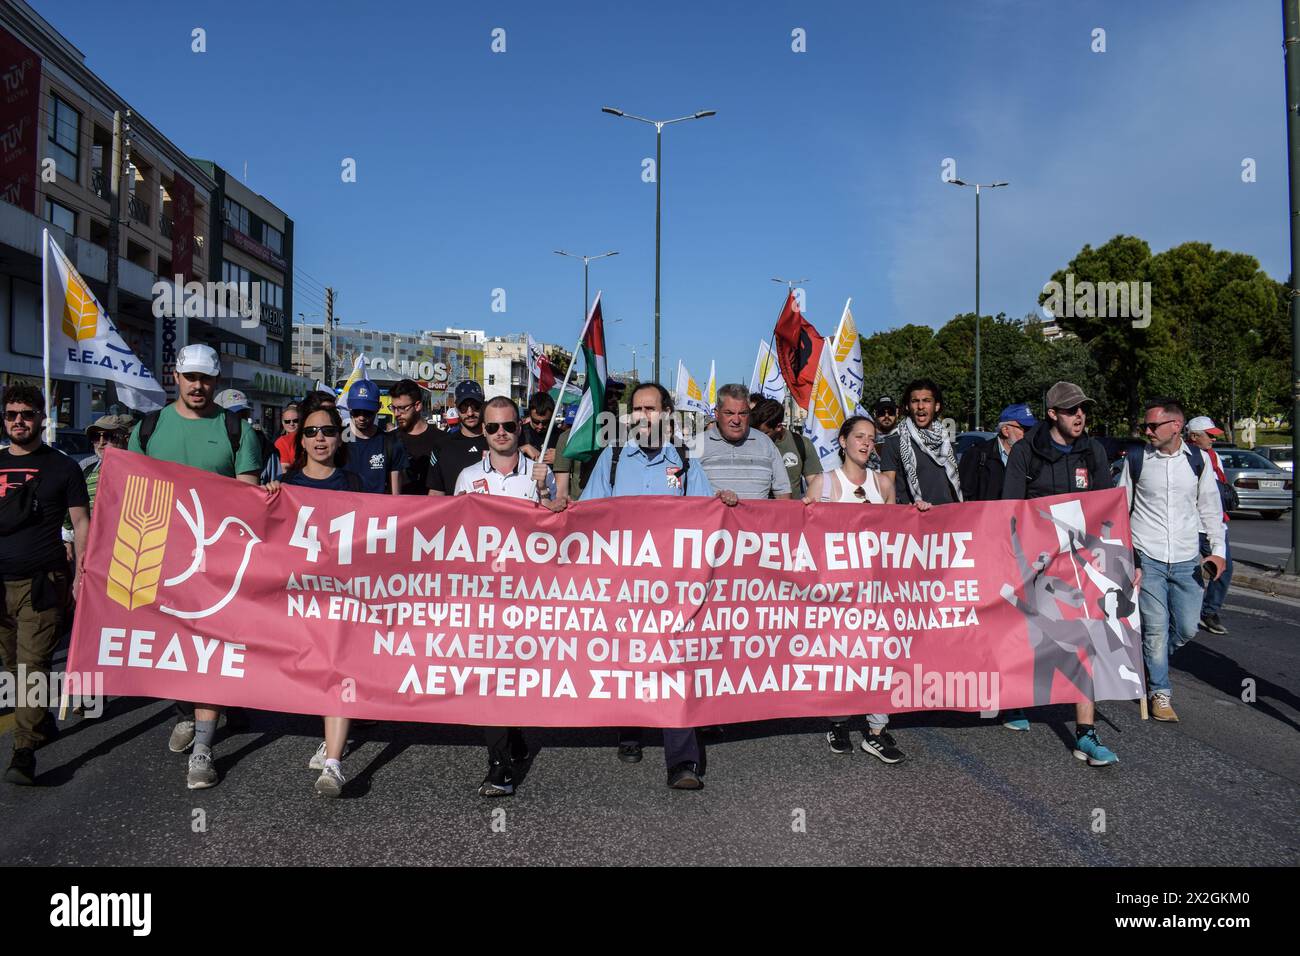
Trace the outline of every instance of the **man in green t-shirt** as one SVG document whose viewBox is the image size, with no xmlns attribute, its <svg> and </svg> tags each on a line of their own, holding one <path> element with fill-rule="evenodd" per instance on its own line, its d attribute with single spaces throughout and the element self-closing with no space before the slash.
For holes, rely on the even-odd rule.
<svg viewBox="0 0 1300 956">
<path fill-rule="evenodd" d="M 176 354 L 176 381 L 179 393 L 176 401 L 139 423 L 131 433 L 128 449 L 156 459 L 187 465 L 257 486 L 262 466 L 260 443 L 247 421 L 238 421 L 237 433 L 225 418 L 229 413 L 215 403 L 214 396 L 221 369 L 217 353 L 208 345 L 187 345 Z M 169 750 L 179 754 L 193 746 L 187 769 L 188 789 L 208 788 L 218 783 L 212 760 L 211 747 L 220 711 L 214 706 L 176 702 L 178 718 L 169 741 Z M 153 431 L 142 443 L 142 431 L 151 422 Z"/>
<path fill-rule="evenodd" d="M 790 479 L 791 496 L 796 500 L 805 497 L 819 498 L 823 468 L 814 446 L 802 435 L 796 433 L 784 425 L 784 410 L 780 402 L 770 398 L 764 398 L 756 402 L 751 413 L 751 427 L 756 428 L 773 441 L 782 457 Z"/>
</svg>

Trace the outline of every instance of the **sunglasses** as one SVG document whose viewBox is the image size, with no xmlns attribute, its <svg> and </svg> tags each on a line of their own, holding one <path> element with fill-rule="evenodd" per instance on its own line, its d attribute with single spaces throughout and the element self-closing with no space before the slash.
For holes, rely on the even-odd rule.
<svg viewBox="0 0 1300 956">
<path fill-rule="evenodd" d="M 1057 411 L 1062 415 L 1069 416 L 1073 416 L 1084 410 L 1084 406 L 1081 404 L 1068 408 L 1058 408 Z"/>
<path fill-rule="evenodd" d="M 301 419 L 295 418 L 291 418 L 289 419 L 282 419 L 282 424 L 287 427 L 293 427 L 298 425 Z"/>
<path fill-rule="evenodd" d="M 123 436 L 103 432 L 99 432 L 91 439 L 93 444 L 108 443 L 116 445 L 123 444 L 125 440 Z"/>
<path fill-rule="evenodd" d="M 864 487 L 859 486 L 854 489 L 854 496 L 860 500 L 865 502 L 867 497 Z"/>
<path fill-rule="evenodd" d="M 513 434 L 517 431 L 518 423 L 514 421 L 508 421 L 504 422 L 499 422 L 487 423 L 484 427 L 485 434 L 494 435 L 500 429 L 504 429 L 508 434 Z"/>
<path fill-rule="evenodd" d="M 34 422 L 37 418 L 39 414 L 36 410 L 5 410 L 4 415 L 5 421 L 9 422 L 13 422 L 20 419 L 29 422 Z"/>
<path fill-rule="evenodd" d="M 1161 420 L 1163 421 L 1149 422 L 1144 422 L 1143 427 L 1144 431 L 1155 431 L 1160 427 L 1166 424 L 1174 423 L 1178 420 Z"/>
<path fill-rule="evenodd" d="M 327 438 L 334 438 L 339 436 L 341 432 L 341 427 L 333 425 L 326 425 L 324 426 L 307 426 L 303 427 L 302 432 L 304 438 L 313 438 L 320 434 Z"/>
</svg>

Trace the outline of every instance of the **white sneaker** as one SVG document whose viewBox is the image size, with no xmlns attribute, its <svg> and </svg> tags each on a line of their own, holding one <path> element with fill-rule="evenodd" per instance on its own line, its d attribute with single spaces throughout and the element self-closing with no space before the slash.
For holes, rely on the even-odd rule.
<svg viewBox="0 0 1300 956">
<path fill-rule="evenodd" d="M 315 791 L 322 796 L 336 798 L 340 795 L 346 780 L 338 764 L 327 764 L 315 784 Z"/>
<path fill-rule="evenodd" d="M 320 771 L 325 769 L 325 762 L 327 758 L 327 750 L 326 743 L 322 742 L 314 754 L 309 761 L 308 765 L 309 769 Z"/>
</svg>

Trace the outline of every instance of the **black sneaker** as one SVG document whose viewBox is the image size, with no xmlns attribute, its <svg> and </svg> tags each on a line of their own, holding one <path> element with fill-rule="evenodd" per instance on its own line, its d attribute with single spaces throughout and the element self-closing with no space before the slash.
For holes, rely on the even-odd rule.
<svg viewBox="0 0 1300 956">
<path fill-rule="evenodd" d="M 1200 622 L 1200 626 L 1211 634 L 1218 635 L 1226 635 L 1229 631 L 1221 624 L 1218 613 L 1211 613 L 1203 616 Z"/>
<path fill-rule="evenodd" d="M 16 785 L 29 786 L 34 784 L 35 770 L 36 763 L 33 748 L 15 748 L 11 762 L 4 776 L 5 781 Z"/>
<path fill-rule="evenodd" d="M 879 734 L 864 733 L 862 743 L 863 751 L 871 754 L 887 764 L 894 764 L 902 761 L 906 755 L 897 747 L 894 739 L 888 731 L 883 731 Z"/>
<path fill-rule="evenodd" d="M 701 790 L 704 785 L 698 773 L 698 767 L 695 763 L 683 762 L 669 768 L 667 778 L 667 786 L 672 789 L 685 790 Z"/>
<path fill-rule="evenodd" d="M 852 754 L 854 750 L 847 723 L 832 723 L 831 728 L 826 734 L 826 738 L 832 752 L 838 754 Z"/>
<path fill-rule="evenodd" d="M 622 742 L 618 745 L 617 754 L 619 761 L 626 763 L 636 763 L 642 761 L 642 745 L 638 742 L 629 741 L 627 742 Z"/>
<path fill-rule="evenodd" d="M 514 791 L 513 770 L 509 765 L 499 761 L 490 762 L 488 773 L 479 789 L 479 795 L 483 797 L 499 797 L 512 795 Z"/>
</svg>

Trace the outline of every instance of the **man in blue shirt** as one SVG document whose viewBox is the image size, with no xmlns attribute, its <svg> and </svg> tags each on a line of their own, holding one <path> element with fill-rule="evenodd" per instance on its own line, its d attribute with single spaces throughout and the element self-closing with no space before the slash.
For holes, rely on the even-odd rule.
<svg viewBox="0 0 1300 956">
<path fill-rule="evenodd" d="M 638 386 L 631 396 L 632 438 L 621 446 L 614 444 L 602 452 L 581 497 L 581 501 L 639 495 L 669 495 L 699 497 L 720 497 L 730 506 L 738 500 L 733 491 L 715 493 L 699 461 L 688 456 L 684 445 L 672 444 L 672 399 L 667 390 L 654 382 Z M 668 787 L 675 789 L 698 790 L 704 786 L 700 776 L 701 754 L 696 730 L 690 728 L 663 728 Z M 640 728 L 621 729 L 618 756 L 622 762 L 633 763 L 642 760 Z"/>
<path fill-rule="evenodd" d="M 365 492 L 400 495 L 402 478 L 408 463 L 406 452 L 397 432 L 382 432 L 377 428 L 376 415 L 380 407 L 380 397 L 377 385 L 368 379 L 356 381 L 349 389 L 347 399 L 352 428 L 352 435 L 345 468 L 359 475 Z"/>
</svg>

